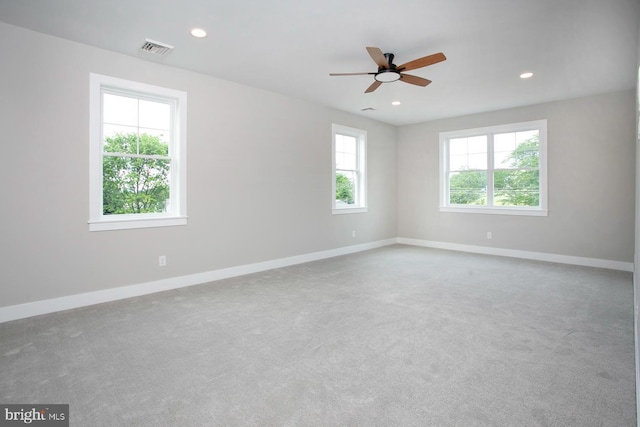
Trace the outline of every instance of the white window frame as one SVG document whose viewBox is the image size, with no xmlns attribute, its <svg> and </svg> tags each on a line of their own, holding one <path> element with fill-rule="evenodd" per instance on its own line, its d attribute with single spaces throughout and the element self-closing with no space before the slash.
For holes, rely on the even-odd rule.
<svg viewBox="0 0 640 427">
<path fill-rule="evenodd" d="M 366 147 L 367 135 L 367 131 L 336 124 L 332 124 L 332 214 L 339 214 L 364 213 L 368 212 L 367 201 L 367 179 L 366 162 L 367 151 Z M 336 135 L 344 135 L 356 138 L 357 149 L 356 158 L 358 179 L 357 180 L 356 197 L 353 205 L 345 206 L 337 206 L 335 197 L 336 193 Z"/>
<path fill-rule="evenodd" d="M 186 92 L 151 85 L 97 74 L 90 73 L 90 188 L 89 231 L 97 231 L 187 225 L 186 190 L 187 96 Z M 120 215 L 103 215 L 103 176 L 102 171 L 103 149 L 102 116 L 102 98 L 104 91 L 117 92 L 133 97 L 161 100 L 172 104 L 172 133 L 169 148 L 169 156 L 171 160 L 170 206 L 167 213 L 124 214 Z"/>
<path fill-rule="evenodd" d="M 472 213 L 541 216 L 548 216 L 547 159 L 547 119 L 532 121 L 447 132 L 440 132 L 440 199 L 439 208 L 440 212 Z M 540 206 L 491 206 L 493 191 L 493 173 L 495 169 L 493 163 L 493 138 L 495 134 L 525 131 L 529 130 L 539 130 L 539 175 L 540 193 L 539 198 Z M 478 136 L 487 135 L 487 193 L 492 192 L 487 198 L 487 206 L 450 205 L 449 200 L 449 143 L 450 139 Z"/>
</svg>

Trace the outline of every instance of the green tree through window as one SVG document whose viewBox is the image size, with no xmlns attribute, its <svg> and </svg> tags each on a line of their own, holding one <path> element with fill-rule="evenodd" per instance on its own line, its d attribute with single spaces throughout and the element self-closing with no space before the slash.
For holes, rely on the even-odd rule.
<svg viewBox="0 0 640 427">
<path fill-rule="evenodd" d="M 500 165 L 496 165 L 493 176 L 494 198 L 494 205 L 503 206 L 539 206 L 540 202 L 539 146 L 539 136 L 535 135 L 529 139 L 520 143 Z M 487 173 L 483 170 L 461 170 L 450 175 L 449 188 L 449 198 L 451 204 L 466 205 L 486 205 L 487 189 Z"/>
<path fill-rule="evenodd" d="M 496 170 L 494 174 L 495 204 L 509 206 L 538 206 L 540 202 L 539 180 L 539 137 L 536 135 L 531 138 L 519 144 L 511 154 L 504 162 L 509 169 L 502 169 Z M 496 169 L 500 166 L 496 164 Z"/>
<path fill-rule="evenodd" d="M 486 198 L 487 176 L 486 171 L 464 170 L 459 172 L 452 174 L 450 178 L 450 203 L 454 204 L 471 205 L 486 205 Z"/>
<path fill-rule="evenodd" d="M 105 155 L 103 159 L 103 215 L 122 214 L 158 213 L 165 212 L 170 193 L 169 173 L 170 169 L 170 160 L 164 159 L 168 154 L 168 146 L 160 142 L 159 137 L 145 134 L 128 133 L 105 138 L 104 153 L 114 153 L 114 155 Z"/>
<path fill-rule="evenodd" d="M 341 173 L 336 173 L 336 200 L 339 200 L 348 204 L 354 204 L 354 185 L 352 181 L 345 175 Z"/>
</svg>

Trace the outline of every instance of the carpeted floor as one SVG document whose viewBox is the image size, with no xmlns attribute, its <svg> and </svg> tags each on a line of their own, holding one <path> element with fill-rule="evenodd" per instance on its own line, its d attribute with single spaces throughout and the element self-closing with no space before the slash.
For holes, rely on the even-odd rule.
<svg viewBox="0 0 640 427">
<path fill-rule="evenodd" d="M 632 277 L 630 273 L 396 245 L 374 250 L 141 297 L 0 324 L 0 403 L 70 403 L 71 426 L 580 426 L 635 426 L 635 404 Z"/>
</svg>

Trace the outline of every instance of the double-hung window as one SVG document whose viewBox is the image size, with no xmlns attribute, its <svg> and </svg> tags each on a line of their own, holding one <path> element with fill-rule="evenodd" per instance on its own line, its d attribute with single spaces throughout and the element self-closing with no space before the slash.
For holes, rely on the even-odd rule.
<svg viewBox="0 0 640 427">
<path fill-rule="evenodd" d="M 520 215 L 547 215 L 546 120 L 526 122 L 458 131 L 440 133 L 440 210 L 452 212 L 513 214 Z"/>
<path fill-rule="evenodd" d="M 94 74 L 90 74 L 90 214 L 89 227 L 91 231 L 181 225 L 186 223 L 186 93 L 170 89 Z"/>
<path fill-rule="evenodd" d="M 334 214 L 367 212 L 366 191 L 366 131 L 339 125 L 333 124 L 332 129 L 333 178 L 332 193 L 332 210 Z"/>
</svg>

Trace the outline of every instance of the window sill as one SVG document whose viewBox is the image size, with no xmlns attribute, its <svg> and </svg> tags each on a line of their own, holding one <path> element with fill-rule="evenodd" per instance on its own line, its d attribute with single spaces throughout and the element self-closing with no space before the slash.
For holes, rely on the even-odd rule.
<svg viewBox="0 0 640 427">
<path fill-rule="evenodd" d="M 349 214 L 364 213 L 368 212 L 368 208 L 366 207 L 354 207 L 352 208 L 333 208 L 332 210 L 332 214 L 336 215 L 337 214 Z"/>
<path fill-rule="evenodd" d="M 480 207 L 476 206 L 472 207 L 455 206 L 457 207 L 447 206 L 440 206 L 439 208 L 440 212 L 464 213 L 483 214 L 511 215 L 530 216 L 548 216 L 548 209 L 532 208 L 516 208 L 510 207 L 506 208 L 498 207 Z"/>
<path fill-rule="evenodd" d="M 177 217 L 135 218 L 127 217 L 125 218 L 120 218 L 93 220 L 89 220 L 89 231 L 103 231 L 129 229 L 175 226 L 187 225 L 187 217 Z"/>
</svg>

